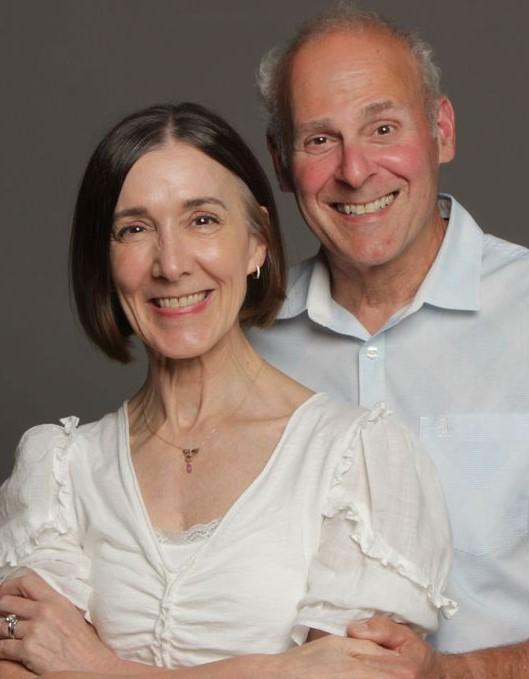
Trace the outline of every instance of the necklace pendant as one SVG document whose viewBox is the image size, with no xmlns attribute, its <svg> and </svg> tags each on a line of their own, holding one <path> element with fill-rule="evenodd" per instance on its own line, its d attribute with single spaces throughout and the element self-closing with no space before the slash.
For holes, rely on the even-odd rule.
<svg viewBox="0 0 529 679">
<path fill-rule="evenodd" d="M 186 472 L 191 474 L 192 470 L 192 460 L 194 456 L 198 454 L 200 448 L 182 448 L 182 452 L 186 465 Z"/>
</svg>

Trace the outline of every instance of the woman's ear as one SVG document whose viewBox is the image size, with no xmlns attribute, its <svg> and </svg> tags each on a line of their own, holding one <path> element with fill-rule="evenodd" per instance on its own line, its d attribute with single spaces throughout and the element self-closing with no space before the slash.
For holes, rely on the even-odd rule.
<svg viewBox="0 0 529 679">
<path fill-rule="evenodd" d="M 248 275 L 256 272 L 259 266 L 259 269 L 263 267 L 267 256 L 267 247 L 259 234 L 253 233 L 251 234 L 252 244 L 252 252 L 249 261 L 247 273 Z"/>
<path fill-rule="evenodd" d="M 256 231 L 253 228 L 250 232 L 250 256 L 249 261 L 248 274 L 256 272 L 258 267 L 262 268 L 266 260 L 268 248 L 261 234 Z M 269 221 L 269 210 L 264 206 L 259 205 L 259 210 L 264 214 L 264 218 Z"/>
</svg>

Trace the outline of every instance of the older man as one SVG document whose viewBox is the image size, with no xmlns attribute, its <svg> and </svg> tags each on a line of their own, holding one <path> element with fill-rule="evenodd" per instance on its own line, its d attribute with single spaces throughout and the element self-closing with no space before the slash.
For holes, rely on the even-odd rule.
<svg viewBox="0 0 529 679">
<path fill-rule="evenodd" d="M 270 112 L 269 143 L 282 189 L 293 192 L 305 220 L 322 245 L 319 255 L 291 270 L 288 297 L 273 329 L 252 335 L 253 342 L 269 360 L 307 385 L 367 407 L 384 400 L 421 438 L 435 461 L 443 482 L 453 525 L 455 563 L 448 593 L 459 602 L 460 610 L 454 619 L 444 622 L 434 642 L 441 656 L 407 630 L 382 618 L 350 633 L 368 636 L 402 652 L 398 662 L 377 657 L 365 677 L 400 676 L 404 665 L 414 677 L 529 677 L 529 489 L 529 251 L 483 233 L 467 211 L 450 196 L 437 196 L 439 165 L 454 158 L 455 126 L 452 104 L 440 91 L 439 71 L 432 60 L 431 50 L 423 41 L 372 14 L 340 6 L 305 27 L 284 50 L 274 51 L 262 61 L 260 86 Z"/>
</svg>

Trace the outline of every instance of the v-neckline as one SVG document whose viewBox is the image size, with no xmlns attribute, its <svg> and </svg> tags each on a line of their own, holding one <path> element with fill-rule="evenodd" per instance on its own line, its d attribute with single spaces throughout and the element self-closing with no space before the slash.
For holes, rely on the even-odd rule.
<svg viewBox="0 0 529 679">
<path fill-rule="evenodd" d="M 214 541 L 229 527 L 231 518 L 236 514 L 239 507 L 258 485 L 260 485 L 269 474 L 287 439 L 290 431 L 305 409 L 315 401 L 328 395 L 324 392 L 315 392 L 293 410 L 285 426 L 264 467 L 235 500 L 220 519 L 215 531 L 198 550 L 196 558 Z M 141 515 L 142 521 L 148 535 L 149 546 L 154 551 L 159 563 L 166 573 L 177 574 L 167 565 L 161 546 L 157 540 L 155 530 L 146 507 L 132 458 L 130 439 L 128 411 L 128 401 L 125 401 L 118 413 L 119 417 L 120 437 L 121 442 L 119 454 L 124 460 L 130 483 L 133 489 L 133 494 L 137 512 Z M 145 542 L 141 537 L 143 530 L 139 534 L 139 542 Z"/>
</svg>

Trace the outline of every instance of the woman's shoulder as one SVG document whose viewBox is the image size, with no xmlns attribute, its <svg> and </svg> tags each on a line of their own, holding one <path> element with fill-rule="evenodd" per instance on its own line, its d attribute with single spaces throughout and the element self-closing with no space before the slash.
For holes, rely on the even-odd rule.
<svg viewBox="0 0 529 679">
<path fill-rule="evenodd" d="M 96 421 L 82 424 L 77 416 L 68 416 L 60 419 L 58 423 L 47 423 L 34 426 L 29 429 L 22 435 L 15 454 L 15 465 L 25 464 L 35 465 L 52 455 L 63 457 L 67 455 L 78 454 L 88 449 L 93 453 L 101 448 L 104 440 L 110 438 L 116 439 L 124 405 L 118 411 L 108 414 Z"/>
<path fill-rule="evenodd" d="M 371 408 L 356 406 L 346 401 L 339 400 L 325 392 L 315 392 L 300 406 L 299 410 L 303 420 L 312 422 L 314 429 L 328 428 L 333 429 L 337 435 L 353 435 L 358 429 L 367 430 L 379 427 L 384 427 L 402 429 L 401 425 L 395 418 L 391 410 L 386 407 L 384 403 L 378 403 Z"/>
</svg>

